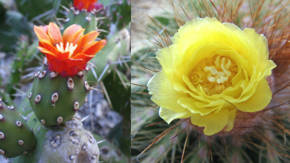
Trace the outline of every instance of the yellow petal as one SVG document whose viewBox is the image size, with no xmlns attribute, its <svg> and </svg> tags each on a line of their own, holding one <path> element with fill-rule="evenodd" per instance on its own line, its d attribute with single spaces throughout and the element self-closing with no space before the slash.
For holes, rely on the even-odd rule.
<svg viewBox="0 0 290 163">
<path fill-rule="evenodd" d="M 153 95 L 152 96 L 151 100 L 161 107 L 162 108 L 170 109 L 171 110 L 175 112 L 188 112 L 187 110 L 183 108 L 177 103 L 177 99 L 184 96 L 184 94 L 176 91 L 171 83 L 168 79 L 166 75 L 163 71 L 161 71 L 152 77 L 148 83 L 149 94 Z"/>
<path fill-rule="evenodd" d="M 241 103 L 235 104 L 234 104 L 240 111 L 247 112 L 256 112 L 264 109 L 270 102 L 272 98 L 272 93 L 270 88 L 266 79 L 262 79 L 257 86 L 256 90 L 252 97 L 250 98 L 246 101 Z"/>
<path fill-rule="evenodd" d="M 223 105 L 223 101 L 212 101 L 212 103 L 209 103 L 207 104 L 199 102 L 189 97 L 178 98 L 178 103 L 184 108 L 185 108 L 189 111 L 194 114 L 198 114 L 197 113 L 203 116 L 208 114 L 214 111 L 219 110 L 220 110 Z"/>
<path fill-rule="evenodd" d="M 233 129 L 234 125 L 234 123 L 236 115 L 237 110 L 233 108 L 233 109 L 230 110 L 228 119 L 228 123 L 225 129 L 225 131 L 229 131 Z"/>
<path fill-rule="evenodd" d="M 244 31 L 245 36 L 247 37 L 249 41 L 249 45 L 247 46 L 251 46 L 255 48 L 252 48 L 256 51 L 258 56 L 260 57 L 261 61 L 265 61 L 267 60 L 269 55 L 268 50 L 268 45 L 267 40 L 264 36 L 257 33 L 256 33 L 254 29 L 249 28 L 245 28 Z"/>
<path fill-rule="evenodd" d="M 266 70 L 264 71 L 265 77 L 270 76 L 272 72 L 272 68 L 273 69 L 278 66 L 271 60 L 268 60 L 268 64 Z"/>
<path fill-rule="evenodd" d="M 268 44 L 267 40 L 264 36 L 257 33 L 256 33 L 254 29 L 253 29 L 248 28 L 244 29 L 245 36 L 249 39 L 249 44 L 248 46 L 252 47 L 253 51 L 253 53 L 257 53 L 254 55 L 259 57 L 259 61 L 256 66 L 262 71 L 264 71 L 266 77 L 267 76 L 271 75 L 271 70 L 276 67 L 275 63 L 273 61 L 269 60 L 268 59 L 269 55 L 268 48 Z"/>
<path fill-rule="evenodd" d="M 173 58 L 172 54 L 170 50 L 170 48 L 164 48 L 160 50 L 159 50 L 157 54 L 157 58 L 161 65 L 163 69 L 164 70 L 168 73 L 172 71 L 173 66 L 172 66 L 174 62 L 173 63 Z"/>
<path fill-rule="evenodd" d="M 222 108 L 221 110 L 210 114 L 205 116 L 201 116 L 200 114 L 193 114 L 191 117 L 191 123 L 200 127 L 204 127 L 204 129 L 203 131 L 205 135 L 210 136 L 215 134 L 223 130 L 228 123 L 230 115 L 230 112 L 228 108 Z"/>
<path fill-rule="evenodd" d="M 182 119 L 190 117 L 190 116 L 191 115 L 186 112 L 175 112 L 168 109 L 160 108 L 159 111 L 159 116 L 165 121 L 169 124 L 170 123 L 174 120 L 177 119 Z"/>
</svg>

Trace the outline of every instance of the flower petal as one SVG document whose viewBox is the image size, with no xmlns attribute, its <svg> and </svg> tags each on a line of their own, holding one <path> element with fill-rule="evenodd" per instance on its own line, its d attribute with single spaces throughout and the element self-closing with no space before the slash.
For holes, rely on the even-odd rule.
<svg viewBox="0 0 290 163">
<path fill-rule="evenodd" d="M 63 39 L 65 45 L 67 43 L 65 42 L 70 42 L 76 44 L 81 36 L 83 35 L 84 30 L 80 25 L 74 24 L 65 29 L 64 33 L 63 34 Z"/>
<path fill-rule="evenodd" d="M 45 31 L 45 27 L 41 26 L 34 26 L 34 31 L 36 35 L 40 41 L 45 41 L 43 40 L 48 41 L 50 41 L 50 39 L 47 33 L 47 28 Z"/>
<path fill-rule="evenodd" d="M 56 43 L 62 42 L 62 37 L 59 27 L 54 23 L 49 23 L 48 28 L 48 34 L 53 43 L 53 45 L 58 44 Z"/>
<path fill-rule="evenodd" d="M 254 29 L 250 28 L 245 28 L 243 31 L 246 36 L 250 42 L 249 45 L 249 46 L 253 46 L 256 48 L 253 48 L 257 51 L 257 55 L 259 56 L 262 61 L 266 61 L 267 60 L 269 55 L 268 48 L 268 44 L 267 40 L 264 36 L 257 33 L 256 32 Z"/>
<path fill-rule="evenodd" d="M 151 100 L 161 107 L 161 108 L 165 108 L 175 112 L 188 112 L 188 111 L 177 103 L 177 99 L 185 95 L 182 94 L 174 90 L 172 85 L 168 79 L 163 71 L 161 71 L 153 76 L 148 83 L 149 94 L 153 95 L 152 96 Z"/>
<path fill-rule="evenodd" d="M 99 34 L 100 33 L 96 31 L 92 31 L 90 32 L 85 35 L 79 40 L 77 49 L 75 51 L 76 53 L 84 51 L 86 48 L 87 50 L 87 47 L 91 45 L 91 42 L 95 40 Z"/>
<path fill-rule="evenodd" d="M 84 53 L 78 53 L 77 55 L 69 59 L 76 60 L 81 60 L 87 62 L 92 59 L 95 55 L 88 55 Z"/>
<path fill-rule="evenodd" d="M 39 43 L 39 47 L 43 49 L 47 49 L 46 50 L 51 52 L 52 53 L 56 56 L 60 53 L 59 52 L 53 45 L 52 46 L 50 42 L 44 41 L 40 41 Z"/>
<path fill-rule="evenodd" d="M 231 131 L 233 129 L 236 115 L 237 110 L 235 109 L 231 109 L 229 113 L 228 122 L 227 127 L 226 125 L 225 131 Z"/>
<path fill-rule="evenodd" d="M 40 47 L 37 48 L 39 49 L 41 53 L 45 54 L 46 56 L 49 55 L 55 57 L 56 57 L 56 55 L 50 51 L 44 48 Z"/>
<path fill-rule="evenodd" d="M 218 101 L 213 101 L 211 102 L 216 104 L 206 104 L 199 102 L 192 98 L 187 97 L 183 97 L 178 99 L 178 104 L 179 104 L 184 108 L 185 108 L 190 112 L 194 114 L 198 114 L 197 113 L 203 116 L 208 114 L 214 111 L 218 110 L 222 109 L 221 108 L 224 104 L 224 102 L 220 100 Z"/>
<path fill-rule="evenodd" d="M 205 116 L 201 116 L 200 114 L 193 114 L 191 117 L 191 123 L 196 125 L 200 127 L 205 127 L 203 131 L 205 135 L 210 136 L 215 134 L 223 130 L 228 123 L 230 114 L 230 110 L 227 108 L 222 108 L 221 110 L 210 114 Z"/>
<path fill-rule="evenodd" d="M 91 55 L 95 54 L 103 48 L 106 44 L 106 40 L 100 40 L 102 41 L 98 41 L 96 42 L 92 45 L 86 49 L 85 49 L 84 53 L 90 55 Z"/>
<path fill-rule="evenodd" d="M 166 73 L 171 73 L 173 70 L 174 58 L 172 57 L 174 57 L 171 51 L 170 52 L 170 48 L 164 48 L 160 50 L 159 50 L 157 54 L 157 58 L 163 69 Z"/>
<path fill-rule="evenodd" d="M 272 98 L 272 93 L 270 88 L 266 79 L 262 79 L 259 84 L 258 84 L 255 92 L 252 97 L 247 100 L 247 101 L 240 103 L 234 104 L 240 111 L 247 112 L 256 112 L 264 109 L 270 102 Z"/>
<path fill-rule="evenodd" d="M 191 115 L 186 112 L 175 112 L 168 109 L 160 108 L 159 111 L 159 116 L 165 121 L 169 124 L 170 123 L 174 120 L 177 119 L 182 119 L 190 117 L 190 116 Z"/>
</svg>

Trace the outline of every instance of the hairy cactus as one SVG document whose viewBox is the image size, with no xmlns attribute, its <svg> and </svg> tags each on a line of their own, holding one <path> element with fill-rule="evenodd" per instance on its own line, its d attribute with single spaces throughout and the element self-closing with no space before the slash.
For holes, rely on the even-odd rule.
<svg viewBox="0 0 290 163">
<path fill-rule="evenodd" d="M 6 106 L 1 100 L 0 103 L 0 154 L 4 155 L 6 157 L 14 157 L 19 155 L 28 153 L 30 151 L 34 150 L 34 149 L 36 145 L 36 139 L 33 133 L 27 126 L 24 122 L 24 119 L 16 112 L 14 107 L 12 106 Z"/>
<path fill-rule="evenodd" d="M 146 12 L 144 3 L 136 3 L 140 5 L 134 9 L 139 15 L 134 16 L 135 27 L 141 19 L 143 26 L 132 30 L 133 35 L 148 29 L 152 29 L 151 35 L 142 38 L 152 38 L 153 45 L 142 47 L 140 42 L 132 46 L 132 90 L 131 94 L 133 111 L 132 116 L 132 138 L 131 145 L 133 162 L 240 162 L 289 162 L 289 83 L 289 66 L 289 52 L 287 44 L 288 36 L 284 35 L 288 28 L 285 22 L 289 21 L 286 8 L 287 1 L 261 1 L 257 0 L 247 1 L 240 0 L 232 1 L 215 1 L 175 0 L 168 6 L 172 12 L 160 13 L 159 6 L 167 8 L 166 3 L 159 4 L 155 6 L 150 4 L 149 14 L 151 23 L 146 26 L 142 18 Z M 161 80 L 163 84 L 155 84 L 156 88 L 171 83 L 174 91 L 187 92 L 192 90 L 191 85 L 194 81 L 189 82 L 190 87 L 179 85 L 184 82 L 185 77 L 181 75 L 176 68 L 171 68 L 173 63 L 185 69 L 185 61 L 192 67 L 190 60 L 184 59 L 182 64 L 176 57 L 180 55 L 182 50 L 186 51 L 191 58 L 195 53 L 192 48 L 204 49 L 199 45 L 195 45 L 190 39 L 182 43 L 192 45 L 187 48 L 174 44 L 177 39 L 190 38 L 197 40 L 197 36 L 190 37 L 187 33 L 173 38 L 174 34 L 183 30 L 184 25 L 191 25 L 192 19 L 204 19 L 208 17 L 213 17 L 226 24 L 233 29 L 239 29 L 254 28 L 257 33 L 262 34 L 268 39 L 267 45 L 269 52 L 269 57 L 278 65 L 267 79 L 272 91 L 272 101 L 268 106 L 262 107 L 260 112 L 251 113 L 239 111 L 236 115 L 234 125 L 230 132 L 225 132 L 210 136 L 202 132 L 205 123 L 211 122 L 216 127 L 220 121 L 225 120 L 225 114 L 215 122 L 205 118 L 199 118 L 204 124 L 194 125 L 192 119 L 183 119 L 181 114 L 177 115 L 181 120 L 173 122 L 169 126 L 162 122 L 158 117 L 173 115 L 169 112 L 157 111 L 158 106 L 148 100 L 163 99 L 166 106 L 161 109 L 171 107 L 175 104 L 169 104 L 176 99 L 180 99 L 179 92 L 174 94 L 174 98 L 170 93 L 160 93 L 164 88 L 158 90 L 159 96 L 151 98 L 152 92 L 148 92 L 146 85 L 152 75 L 159 71 L 164 71 L 167 77 L 175 81 L 177 77 L 170 78 L 169 74 L 176 74 L 182 78 L 178 84 Z M 193 114 L 199 111 L 192 111 L 202 105 L 192 106 L 196 102 L 190 101 L 187 106 Z M 257 108 L 260 103 L 257 98 L 253 98 L 255 102 L 246 108 Z M 188 97 L 194 97 L 204 91 L 198 88 L 196 92 L 188 94 Z M 182 100 L 178 100 L 174 112 L 183 107 Z M 163 54 L 157 52 L 156 47 L 169 49 Z M 207 39 L 209 31 L 199 32 L 203 38 Z M 227 39 L 220 37 L 222 41 L 214 41 L 211 43 L 219 43 Z M 177 50 L 171 51 L 174 47 L 181 47 L 181 51 Z M 195 32 L 195 29 L 187 29 L 187 32 Z M 210 103 L 215 103 L 216 99 L 210 99 Z M 168 57 L 176 52 L 174 58 Z M 165 86 L 164 91 L 171 88 Z M 195 81 L 196 76 L 190 77 Z M 220 32 L 224 30 L 213 29 Z M 172 69 L 167 71 L 164 67 Z M 286 18 L 280 21 L 280 17 Z M 197 29 L 205 29 L 203 26 Z M 172 100 L 166 100 L 170 96 Z M 164 57 L 168 60 L 163 62 Z M 205 49 L 209 49 L 207 44 Z M 261 63 L 260 59 L 257 64 Z"/>
<path fill-rule="evenodd" d="M 29 94 L 30 103 L 34 112 L 42 124 L 47 127 L 55 127 L 63 125 L 65 121 L 71 120 L 74 114 L 80 107 L 84 103 L 86 95 L 90 88 L 87 81 L 85 81 L 83 71 L 79 72 L 78 75 L 71 77 L 63 77 L 54 72 L 48 70 L 44 70 L 37 73 L 36 72 L 32 90 Z"/>
</svg>

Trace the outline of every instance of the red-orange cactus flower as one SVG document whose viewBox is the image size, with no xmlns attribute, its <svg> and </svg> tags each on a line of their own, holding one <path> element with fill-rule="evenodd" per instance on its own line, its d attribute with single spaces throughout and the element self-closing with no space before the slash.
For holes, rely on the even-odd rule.
<svg viewBox="0 0 290 163">
<path fill-rule="evenodd" d="M 76 9 L 81 10 L 85 9 L 86 10 L 90 12 L 91 11 L 95 9 L 97 10 L 103 7 L 102 5 L 97 3 L 99 1 L 97 0 L 74 0 L 74 4 L 73 4 Z"/>
<path fill-rule="evenodd" d="M 99 33 L 96 31 L 92 31 L 84 35 L 83 33 L 85 29 L 84 29 L 79 25 L 74 24 L 65 29 L 62 37 L 59 27 L 54 23 L 49 23 L 49 25 L 43 26 L 34 26 L 34 30 L 39 40 L 39 49 L 42 53 L 46 55 L 48 63 L 48 67 L 50 71 L 58 72 L 62 76 L 74 76 L 79 72 L 85 69 L 87 62 L 93 58 L 97 52 L 101 50 L 106 44 L 106 40 L 96 41 L 95 40 Z"/>
</svg>

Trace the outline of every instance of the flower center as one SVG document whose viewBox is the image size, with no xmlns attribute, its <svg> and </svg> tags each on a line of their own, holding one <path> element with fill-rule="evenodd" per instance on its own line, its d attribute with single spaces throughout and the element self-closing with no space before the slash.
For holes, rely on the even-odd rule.
<svg viewBox="0 0 290 163">
<path fill-rule="evenodd" d="M 223 56 L 215 56 L 213 57 L 208 59 L 208 58 L 205 59 L 200 62 L 197 67 L 194 68 L 190 75 L 190 77 L 192 84 L 196 87 L 197 87 L 201 86 L 205 92 L 206 94 L 211 95 L 220 93 L 226 88 L 232 85 L 231 79 L 232 81 L 233 76 L 235 76 L 237 72 L 237 66 L 230 58 Z"/>
<path fill-rule="evenodd" d="M 69 57 L 73 54 L 77 47 L 77 44 L 75 45 L 72 43 L 67 42 L 65 47 L 63 43 L 63 42 L 58 43 L 60 44 L 56 44 L 56 47 L 58 51 L 62 53 L 66 53 L 69 52 Z"/>
</svg>

